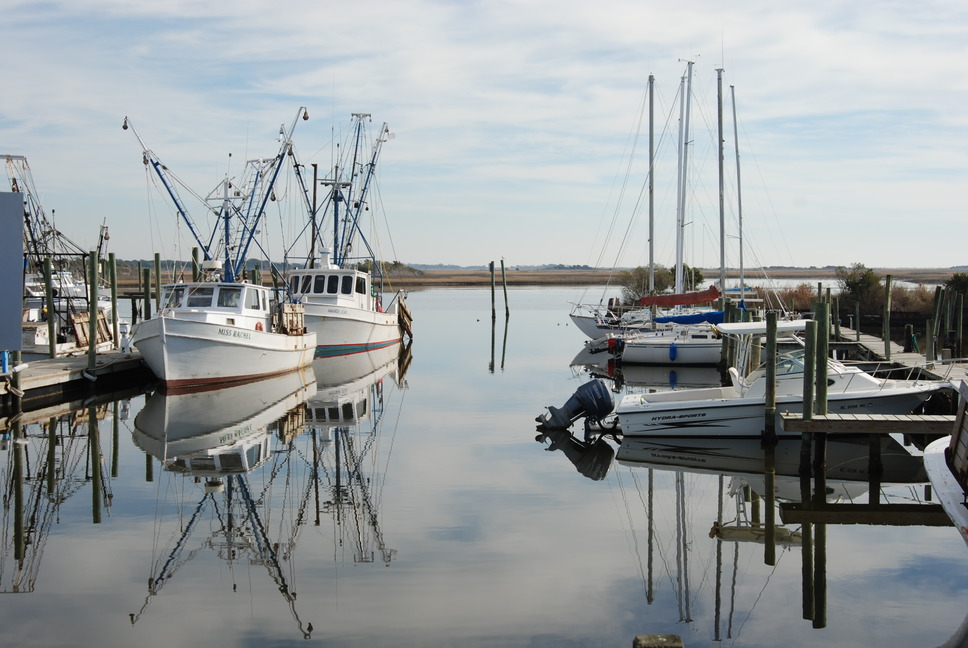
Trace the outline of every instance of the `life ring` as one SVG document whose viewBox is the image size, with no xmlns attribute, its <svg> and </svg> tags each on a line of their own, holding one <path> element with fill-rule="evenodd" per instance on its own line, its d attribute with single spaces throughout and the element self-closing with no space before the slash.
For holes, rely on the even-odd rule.
<svg viewBox="0 0 968 648">
<path fill-rule="evenodd" d="M 261 322 L 257 322 L 255 325 L 255 330 L 258 331 L 262 331 L 264 330 L 263 323 Z"/>
</svg>

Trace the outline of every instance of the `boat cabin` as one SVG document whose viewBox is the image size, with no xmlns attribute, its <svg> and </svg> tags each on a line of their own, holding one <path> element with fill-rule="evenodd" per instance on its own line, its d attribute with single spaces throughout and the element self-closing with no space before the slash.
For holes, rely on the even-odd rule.
<svg viewBox="0 0 968 648">
<path fill-rule="evenodd" d="M 293 297 L 307 304 L 336 305 L 365 309 L 373 308 L 369 274 L 352 269 L 327 268 L 296 270 L 289 275 L 289 287 Z"/>
<path fill-rule="evenodd" d="M 162 315 L 168 312 L 182 319 L 191 319 L 259 330 L 268 328 L 270 309 L 274 306 L 270 289 L 258 285 L 243 283 L 227 283 L 202 282 L 198 283 L 183 283 L 164 285 L 162 291 Z"/>
</svg>

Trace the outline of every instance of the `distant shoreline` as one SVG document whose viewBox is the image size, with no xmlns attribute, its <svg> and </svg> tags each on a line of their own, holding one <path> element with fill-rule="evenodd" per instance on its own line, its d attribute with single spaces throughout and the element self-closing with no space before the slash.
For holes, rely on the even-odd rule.
<svg viewBox="0 0 968 648">
<path fill-rule="evenodd" d="M 505 269 L 505 279 L 508 286 L 585 286 L 618 283 L 621 271 L 586 269 Z M 490 272 L 485 269 L 434 269 L 419 271 L 415 273 L 394 273 L 387 276 L 386 281 L 389 288 L 466 287 L 489 286 L 492 280 Z M 950 278 L 957 271 L 943 268 L 932 269 L 924 268 L 871 268 L 878 276 L 883 277 L 890 273 L 893 280 L 917 283 L 940 283 Z M 778 268 L 768 270 L 769 278 L 777 280 L 796 280 L 801 279 L 805 282 L 818 279 L 836 281 L 836 271 L 831 268 Z M 766 283 L 762 271 L 751 271 L 746 272 L 746 282 L 753 287 Z M 124 292 L 137 290 L 138 281 L 128 278 L 119 279 L 119 287 Z M 707 281 L 718 279 L 718 269 L 701 269 Z M 495 285 L 502 286 L 502 275 L 499 267 L 494 274 Z M 739 275 L 737 270 L 731 269 L 726 272 L 728 279 L 737 280 Z"/>
<path fill-rule="evenodd" d="M 507 269 L 504 274 L 508 286 L 575 285 L 603 285 L 617 280 L 622 271 L 579 269 L 521 270 Z M 404 288 L 417 287 L 450 287 L 491 285 L 491 273 L 486 270 L 449 270 L 424 270 L 420 275 L 390 275 L 387 280 L 391 285 Z M 872 268 L 878 276 L 883 277 L 890 274 L 894 281 L 938 283 L 949 279 L 956 271 L 948 269 L 936 269 L 908 268 L 888 269 Z M 828 268 L 782 268 L 771 270 L 767 273 L 771 279 L 795 280 L 836 279 L 836 270 Z M 747 271 L 746 282 L 753 286 L 765 283 L 762 271 Z M 718 278 L 719 269 L 701 269 L 707 281 Z M 502 285 L 502 275 L 500 269 L 495 269 L 494 280 L 496 285 Z M 739 279 L 738 270 L 730 269 L 726 274 L 728 279 Z"/>
</svg>

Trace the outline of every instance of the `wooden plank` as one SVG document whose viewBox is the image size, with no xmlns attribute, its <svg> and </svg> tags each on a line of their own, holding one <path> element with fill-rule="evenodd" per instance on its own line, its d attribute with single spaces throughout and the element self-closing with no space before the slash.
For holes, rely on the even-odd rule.
<svg viewBox="0 0 968 648">
<path fill-rule="evenodd" d="M 781 413 L 781 425 L 784 433 L 866 434 L 891 434 L 889 433 L 944 435 L 951 434 L 955 423 L 955 415 L 921 415 L 837 414 L 815 415 L 809 420 L 803 420 L 801 414 L 791 413 Z"/>
<path fill-rule="evenodd" d="M 940 504 L 822 504 L 806 507 L 799 503 L 780 503 L 780 516 L 783 524 L 833 524 L 846 525 L 851 524 L 905 526 L 932 526 L 943 527 L 952 526 L 952 522 Z"/>
</svg>

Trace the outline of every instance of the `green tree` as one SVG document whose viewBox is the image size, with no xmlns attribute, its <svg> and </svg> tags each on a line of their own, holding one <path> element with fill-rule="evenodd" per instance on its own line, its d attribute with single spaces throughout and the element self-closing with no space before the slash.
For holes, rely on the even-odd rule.
<svg viewBox="0 0 968 648">
<path fill-rule="evenodd" d="M 623 271 L 619 279 L 622 289 L 622 302 L 628 305 L 637 303 L 639 299 L 649 293 L 649 269 L 641 266 L 628 271 Z M 666 290 L 671 286 L 674 279 L 671 270 L 657 264 L 654 271 L 654 284 L 656 293 L 660 293 Z"/>
<path fill-rule="evenodd" d="M 956 293 L 968 293 L 968 274 L 964 273 L 954 273 L 952 277 L 945 282 L 945 288 L 950 291 Z"/>
<path fill-rule="evenodd" d="M 883 292 L 880 279 L 875 272 L 861 263 L 854 263 L 848 268 L 841 266 L 836 268 L 836 273 L 841 289 L 841 304 L 859 302 L 862 311 L 867 313 L 876 312 L 883 303 Z"/>
</svg>

